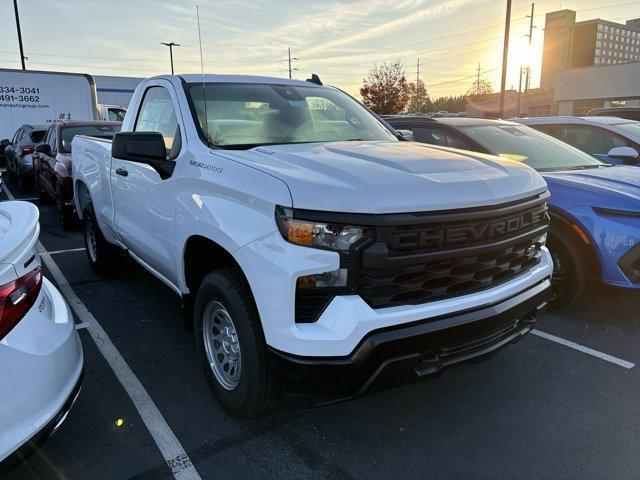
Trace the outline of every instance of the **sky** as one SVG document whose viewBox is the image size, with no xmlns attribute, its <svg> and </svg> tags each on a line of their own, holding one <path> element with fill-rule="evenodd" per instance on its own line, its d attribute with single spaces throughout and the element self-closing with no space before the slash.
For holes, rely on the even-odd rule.
<svg viewBox="0 0 640 480">
<path fill-rule="evenodd" d="M 355 95 L 372 65 L 397 60 L 403 61 L 408 79 L 415 80 L 419 58 L 420 75 L 432 97 L 465 93 L 476 76 L 479 64 L 482 77 L 492 82 L 495 90 L 499 90 L 506 0 L 197 0 L 199 5 L 204 66 L 205 72 L 287 76 L 287 50 L 291 47 L 295 78 L 305 79 L 316 72 L 326 84 L 336 85 Z M 27 68 L 42 70 L 83 72 L 92 74 L 146 77 L 170 72 L 168 48 L 160 42 L 176 42 L 182 46 L 174 48 L 175 73 L 200 72 L 200 57 L 195 0 L 18 0 Z M 545 13 L 565 8 L 577 11 L 577 21 L 600 18 L 623 23 L 627 19 L 640 17 L 640 1 L 622 0 L 542 0 L 536 3 L 532 49 L 528 50 L 530 0 L 513 0 L 507 87 L 517 87 L 520 64 L 531 63 L 533 88 L 539 81 Z M 20 68 L 12 1 L 0 2 L 0 68 Z"/>
</svg>

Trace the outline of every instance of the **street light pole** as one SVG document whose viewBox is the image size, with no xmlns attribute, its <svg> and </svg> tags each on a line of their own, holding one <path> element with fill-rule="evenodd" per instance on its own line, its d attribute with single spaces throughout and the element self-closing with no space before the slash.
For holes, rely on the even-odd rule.
<svg viewBox="0 0 640 480">
<path fill-rule="evenodd" d="M 506 81 L 508 57 L 509 38 L 510 26 L 511 10 L 512 0 L 507 0 L 506 11 L 505 30 L 504 37 L 503 56 L 502 67 L 501 86 L 499 108 L 499 116 L 500 118 L 504 117 L 505 89 L 506 87 Z"/>
<path fill-rule="evenodd" d="M 180 46 L 181 45 L 173 42 L 167 43 L 161 42 L 161 44 L 169 47 L 170 54 L 171 72 L 172 76 L 174 73 L 174 68 L 173 59 L 172 48 Z"/>
<path fill-rule="evenodd" d="M 19 13 L 18 9 L 17 0 L 13 0 L 15 16 L 17 31 L 19 47 L 22 70 L 26 70 L 25 61 L 22 38 L 21 34 L 21 30 L 19 18 Z"/>
</svg>

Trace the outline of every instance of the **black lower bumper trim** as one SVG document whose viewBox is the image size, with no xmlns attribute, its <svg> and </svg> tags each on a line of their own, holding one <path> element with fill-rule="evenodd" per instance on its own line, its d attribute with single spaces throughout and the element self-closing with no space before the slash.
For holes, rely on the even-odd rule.
<svg viewBox="0 0 640 480">
<path fill-rule="evenodd" d="M 36 450 L 44 444 L 47 439 L 59 426 L 71 409 L 80 392 L 84 373 L 83 369 L 73 389 L 56 415 L 32 437 L 8 457 L 0 463 L 0 473 L 7 473 L 31 455 Z"/>
<path fill-rule="evenodd" d="M 374 331 L 367 335 L 351 354 L 345 357 L 300 357 L 269 349 L 270 365 L 287 390 L 298 393 L 320 393 L 352 396 L 360 394 L 375 387 L 408 382 L 437 372 L 447 366 L 490 353 L 528 333 L 534 326 L 537 315 L 546 308 L 550 283 L 548 279 L 524 291 L 498 303 L 449 315 Z"/>
</svg>

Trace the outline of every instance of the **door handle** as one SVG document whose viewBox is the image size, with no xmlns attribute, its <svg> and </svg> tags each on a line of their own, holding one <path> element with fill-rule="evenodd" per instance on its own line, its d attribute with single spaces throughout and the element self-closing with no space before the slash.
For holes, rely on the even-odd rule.
<svg viewBox="0 0 640 480">
<path fill-rule="evenodd" d="M 115 173 L 121 176 L 125 176 L 124 177 L 128 176 L 128 171 L 125 169 L 121 167 L 115 170 Z"/>
</svg>

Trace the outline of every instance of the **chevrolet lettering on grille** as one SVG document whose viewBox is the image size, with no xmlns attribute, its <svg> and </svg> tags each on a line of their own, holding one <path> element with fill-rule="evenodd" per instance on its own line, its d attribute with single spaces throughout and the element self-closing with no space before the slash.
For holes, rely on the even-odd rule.
<svg viewBox="0 0 640 480">
<path fill-rule="evenodd" d="M 510 217 L 464 225 L 458 225 L 435 227 L 427 226 L 407 232 L 399 232 L 394 234 L 392 238 L 392 247 L 399 250 L 410 249 L 439 248 L 473 244 L 498 240 L 503 237 L 510 237 L 548 222 L 547 208 L 543 206 L 535 210 L 521 213 Z"/>
</svg>

